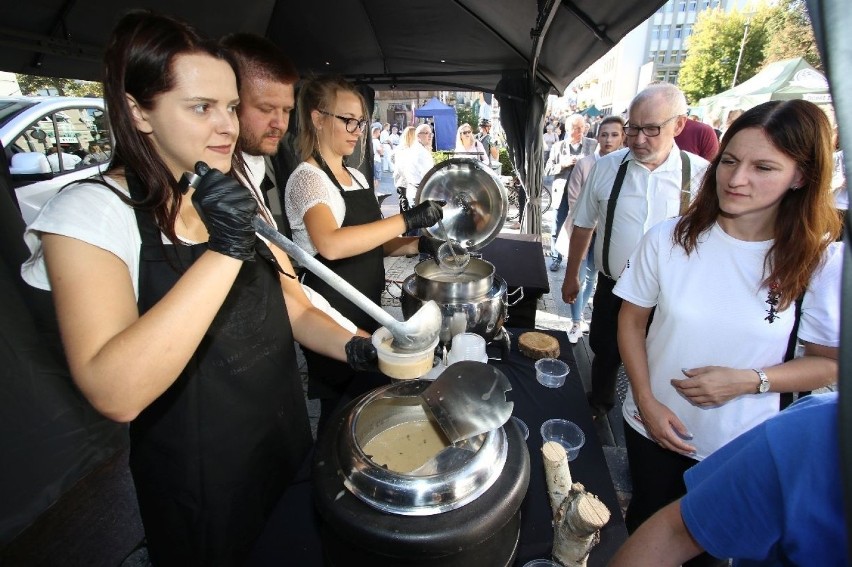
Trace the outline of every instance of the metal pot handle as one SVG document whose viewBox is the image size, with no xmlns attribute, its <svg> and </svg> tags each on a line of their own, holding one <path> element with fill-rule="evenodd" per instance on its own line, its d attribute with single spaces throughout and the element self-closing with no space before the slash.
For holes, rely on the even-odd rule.
<svg viewBox="0 0 852 567">
<path fill-rule="evenodd" d="M 515 289 L 514 291 L 507 293 L 507 299 L 511 298 L 514 294 L 519 294 L 519 297 L 506 303 L 510 307 L 514 306 L 524 299 L 524 290 L 522 286 Z"/>
</svg>

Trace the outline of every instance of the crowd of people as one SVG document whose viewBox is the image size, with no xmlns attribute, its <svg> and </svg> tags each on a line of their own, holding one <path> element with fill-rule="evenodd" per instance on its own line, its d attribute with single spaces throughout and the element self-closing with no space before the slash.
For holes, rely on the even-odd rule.
<svg viewBox="0 0 852 567">
<path fill-rule="evenodd" d="M 21 270 L 29 285 L 52 291 L 72 377 L 83 395 L 105 416 L 130 424 L 131 467 L 151 559 L 157 565 L 242 564 L 273 507 L 313 444 L 293 345 L 300 344 L 308 364 L 308 396 L 321 400 L 320 432 L 352 380 L 375 368 L 376 353 L 368 338 L 378 325 L 336 291 L 257 236 L 251 222 L 259 215 L 377 304 L 385 282 L 383 257 L 434 252 L 431 241 L 415 234 L 443 218 L 441 201 L 412 202 L 422 177 L 433 166 L 431 125 L 370 124 L 370 113 L 355 85 L 334 76 L 302 80 L 297 101 L 294 88 L 300 77 L 286 55 L 263 38 L 237 33 L 213 42 L 179 19 L 134 10 L 117 23 L 106 50 L 104 95 L 117 143 L 104 174 L 71 185 L 50 200 L 24 235 L 32 255 Z M 617 565 L 723 564 L 729 556 L 785 564 L 824 547 L 821 566 L 845 563 L 845 535 L 839 503 L 835 395 L 800 403 L 779 415 L 781 393 L 810 391 L 837 381 L 840 299 L 842 162 L 826 114 L 807 101 L 769 102 L 744 111 L 713 146 L 705 128 L 691 126 L 683 92 L 665 83 L 651 85 L 634 97 L 626 117 L 569 118 L 546 123 L 543 135 L 547 172 L 562 189 L 555 230 L 567 256 L 562 296 L 572 307 L 571 343 L 584 334 L 583 308 L 594 295 L 589 341 L 594 355 L 589 403 L 597 419 L 614 407 L 616 375 L 623 359 L 630 383 L 623 409 L 633 493 L 626 520 L 633 536 L 615 560 Z M 456 153 L 492 166 L 497 153 L 488 118 L 458 127 Z M 371 151 L 374 183 L 391 171 L 403 204 L 399 214 L 383 218 L 372 185 L 356 166 Z M 792 457 L 817 444 L 824 462 L 797 467 Z M 740 478 L 750 478 L 749 506 L 742 506 Z M 185 171 L 201 176 L 196 188 L 181 184 Z M 787 502 L 809 490 L 815 503 Z M 295 136 L 287 130 L 294 110 L 300 126 Z M 748 519 L 762 511 L 761 526 L 752 529 Z M 817 504 L 828 520 L 815 528 Z M 563 257 L 556 252 L 550 269 L 559 270 Z M 755 534 L 746 546 L 739 533 Z"/>
<path fill-rule="evenodd" d="M 755 546 L 738 545 L 733 531 L 749 520 L 759 521 L 752 508 L 711 491 L 710 471 L 724 470 L 728 477 L 713 476 L 719 487 L 755 469 L 795 466 L 785 459 L 763 453 L 746 456 L 741 435 L 767 435 L 770 445 L 780 442 L 767 425 L 780 412 L 785 394 L 808 392 L 837 382 L 840 314 L 841 206 L 837 201 L 836 146 L 826 114 L 814 104 L 800 100 L 764 103 L 741 113 L 727 128 L 720 142 L 708 127 L 719 148 L 708 148 L 704 129 L 689 129 L 685 96 L 674 85 L 652 84 L 634 98 L 622 127 L 626 147 L 604 153 L 587 169 L 574 165 L 570 227 L 559 234 L 567 239 L 568 259 L 562 289 L 564 302 L 584 307 L 588 299 L 590 248 L 597 275 L 589 337 L 593 357 L 589 403 L 597 420 L 614 408 L 616 378 L 622 359 L 629 383 L 622 409 L 632 490 L 625 523 L 634 536 L 615 562 L 621 565 L 727 565 L 727 557 L 761 559 L 756 564 L 784 564 L 801 553 L 796 545 L 816 546 L 815 533 L 801 521 L 782 524 L 790 509 L 773 501 L 773 524 L 757 534 Z M 798 514 L 817 513 L 822 505 L 833 519 L 843 515 L 836 506 L 827 503 L 835 487 L 819 482 L 814 504 L 800 506 Z M 845 565 L 845 532 L 833 527 L 832 549 L 824 565 Z M 753 506 L 766 506 L 779 492 L 755 494 Z M 822 465 L 836 475 L 838 465 L 835 446 Z M 717 497 L 728 516 L 709 511 Z M 837 434 L 822 417 L 809 412 L 829 433 Z M 794 478 L 813 481 L 813 471 L 804 470 Z M 716 454 L 739 455 L 735 466 Z M 675 528 L 682 539 L 666 539 Z M 548 162 L 560 149 L 554 141 Z M 648 547 L 662 542 L 673 547 Z"/>
</svg>

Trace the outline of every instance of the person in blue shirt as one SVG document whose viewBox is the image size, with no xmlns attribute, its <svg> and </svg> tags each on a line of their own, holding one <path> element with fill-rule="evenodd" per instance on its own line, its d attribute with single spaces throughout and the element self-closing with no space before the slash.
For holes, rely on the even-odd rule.
<svg viewBox="0 0 852 567">
<path fill-rule="evenodd" d="M 776 416 L 741 435 L 686 472 L 684 478 L 689 493 L 656 513 L 633 534 L 612 560 L 610 567 L 677 566 L 706 550 L 715 557 L 734 557 L 734 567 L 789 565 L 810 565 L 828 567 L 849 565 L 839 455 L 837 392 L 806 397 Z"/>
</svg>

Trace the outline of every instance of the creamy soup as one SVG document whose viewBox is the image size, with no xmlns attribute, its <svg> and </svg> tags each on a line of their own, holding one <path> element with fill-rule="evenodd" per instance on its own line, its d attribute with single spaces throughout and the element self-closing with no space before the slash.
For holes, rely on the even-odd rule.
<svg viewBox="0 0 852 567">
<path fill-rule="evenodd" d="M 449 445 L 438 426 L 429 420 L 406 422 L 390 428 L 381 432 L 363 446 L 363 451 L 377 464 L 399 473 L 408 473 L 421 466 L 440 451 Z"/>
<path fill-rule="evenodd" d="M 401 380 L 418 378 L 425 375 L 433 367 L 434 357 L 434 352 L 431 348 L 421 352 L 410 354 L 394 346 L 392 336 L 380 342 L 377 349 L 379 370 L 388 377 Z"/>
</svg>

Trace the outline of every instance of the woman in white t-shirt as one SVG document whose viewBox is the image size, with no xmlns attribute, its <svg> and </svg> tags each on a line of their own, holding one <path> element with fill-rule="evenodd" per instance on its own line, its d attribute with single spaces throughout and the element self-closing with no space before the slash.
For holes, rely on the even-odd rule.
<svg viewBox="0 0 852 567">
<path fill-rule="evenodd" d="M 443 216 L 441 205 L 438 201 L 426 201 L 398 215 L 383 218 L 374 191 L 360 171 L 347 165 L 345 160 L 353 154 L 367 125 L 365 101 L 353 85 L 337 77 L 321 77 L 306 82 L 301 88 L 297 105 L 299 120 L 298 151 L 303 161 L 294 171 L 287 182 L 285 207 L 295 243 L 379 305 L 385 284 L 383 256 L 415 254 L 420 251 L 431 251 L 429 239 L 399 236 L 404 232 L 432 226 Z M 309 372 L 308 397 L 321 399 L 320 429 L 334 409 L 353 376 L 350 368 L 320 353 L 304 348 Z M 377 329 L 377 323 L 324 281 L 308 271 L 303 281 L 328 300 L 330 304 L 359 327 L 371 333 Z"/>
<path fill-rule="evenodd" d="M 836 382 L 839 335 L 839 294 L 842 244 L 833 243 L 840 230 L 829 190 L 832 163 L 830 128 L 825 114 L 810 102 L 797 100 L 769 102 L 748 110 L 732 124 L 693 204 L 683 217 L 658 224 L 644 236 L 613 291 L 624 300 L 619 317 L 619 346 L 631 384 L 623 409 L 634 495 L 626 516 L 630 531 L 661 507 L 685 493 L 682 472 L 729 441 L 779 411 L 779 392 L 808 391 Z M 804 345 L 803 357 L 784 361 L 798 320 L 798 338 Z"/>
<path fill-rule="evenodd" d="M 238 139 L 236 65 L 229 53 L 181 21 L 145 12 L 130 12 L 116 24 L 105 51 L 104 96 L 117 144 L 104 175 L 67 186 L 48 201 L 24 234 L 32 255 L 21 269 L 27 283 L 52 292 L 66 357 L 76 387 L 99 412 L 114 421 L 129 422 L 130 465 L 151 560 L 156 565 L 243 564 L 267 518 L 310 450 L 312 440 L 293 339 L 341 360 L 359 361 L 350 354 L 370 350 L 370 337 L 355 337 L 311 305 L 295 278 L 287 254 L 272 251 L 257 238 L 251 220 L 270 214 L 237 178 L 247 178 L 239 155 L 233 153 Z M 181 187 L 180 179 L 201 160 L 214 169 L 199 168 L 198 187 Z"/>
</svg>

